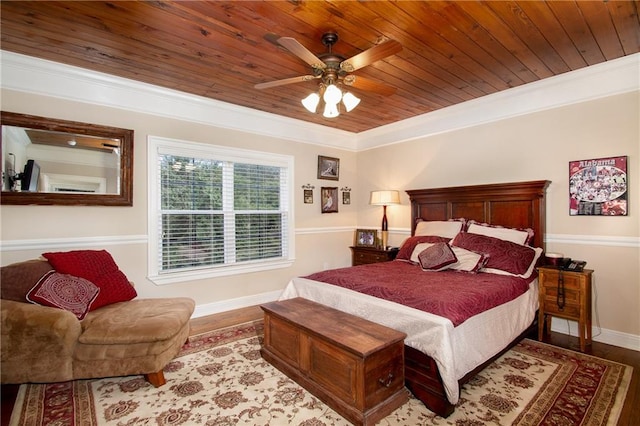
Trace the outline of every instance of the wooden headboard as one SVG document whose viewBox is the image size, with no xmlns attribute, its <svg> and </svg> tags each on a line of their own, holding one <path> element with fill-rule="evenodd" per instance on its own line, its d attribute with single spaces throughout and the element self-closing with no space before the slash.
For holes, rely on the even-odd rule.
<svg viewBox="0 0 640 426">
<path fill-rule="evenodd" d="M 406 191 L 410 197 L 412 209 L 412 236 L 415 232 L 416 224 L 419 219 L 426 220 L 444 220 L 461 217 L 491 224 L 517 228 L 530 228 L 534 230 L 535 234 L 532 246 L 544 248 L 545 222 L 545 192 L 550 182 L 546 180 L 535 181 L 442 188 L 411 190 Z"/>
</svg>

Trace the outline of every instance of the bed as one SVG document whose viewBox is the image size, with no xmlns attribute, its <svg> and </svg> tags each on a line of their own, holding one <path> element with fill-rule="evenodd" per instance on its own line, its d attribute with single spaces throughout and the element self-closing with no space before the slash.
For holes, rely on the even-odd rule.
<svg viewBox="0 0 640 426">
<path fill-rule="evenodd" d="M 412 239 L 414 244 L 422 244 L 419 249 L 403 245 L 399 254 L 400 259 L 390 262 L 344 268 L 295 278 L 287 285 L 280 298 L 303 297 L 396 329 L 406 333 L 405 348 L 405 381 L 407 388 L 431 410 L 444 417 L 452 414 L 459 397 L 460 387 L 488 364 L 515 344 L 534 327 L 538 302 L 537 282 L 534 267 L 544 248 L 545 218 L 545 193 L 550 181 L 535 181 L 415 190 L 407 190 L 411 203 Z M 520 246 L 535 247 L 535 257 L 528 272 L 516 276 L 488 267 L 487 258 L 481 258 L 478 263 L 483 269 L 476 274 L 460 274 L 445 267 L 442 271 L 423 271 L 424 259 L 415 257 L 419 251 L 421 256 L 436 249 L 455 250 L 456 255 L 468 251 L 452 245 L 461 237 L 481 238 L 491 243 L 495 231 L 528 229 L 533 231 Z M 435 286 L 447 276 L 476 275 L 475 279 L 491 285 L 508 280 L 521 288 L 505 300 L 495 302 L 490 308 L 476 313 L 473 303 L 460 302 L 463 306 L 463 315 L 459 318 L 447 311 L 449 303 L 436 302 L 442 311 L 426 312 L 418 305 L 416 295 L 402 295 L 402 288 L 410 288 L 404 278 L 405 274 L 421 274 L 430 276 Z M 455 221 L 459 218 L 465 218 L 462 230 L 467 232 L 470 222 L 481 235 L 487 228 L 489 237 L 460 233 L 448 243 L 441 244 L 437 239 L 417 237 L 430 227 Z M 390 287 L 381 291 L 381 286 L 373 283 L 373 276 L 383 276 L 385 270 L 399 278 L 386 281 Z M 457 259 L 451 266 L 460 265 L 462 260 Z M 345 280 L 353 275 L 353 280 Z"/>
</svg>

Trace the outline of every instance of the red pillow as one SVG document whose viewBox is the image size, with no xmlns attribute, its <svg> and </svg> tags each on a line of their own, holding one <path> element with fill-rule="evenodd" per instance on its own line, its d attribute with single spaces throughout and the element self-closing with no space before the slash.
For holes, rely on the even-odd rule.
<svg viewBox="0 0 640 426">
<path fill-rule="evenodd" d="M 100 289 L 87 279 L 76 277 L 66 274 L 62 274 L 52 270 L 43 276 L 27 294 L 26 299 L 31 302 L 40 305 L 59 308 L 72 312 L 78 319 L 82 320 L 88 311 L 91 304 L 96 298 L 99 293 Z"/>
<path fill-rule="evenodd" d="M 42 253 L 57 272 L 68 274 L 87 279 L 101 289 L 98 296 L 90 306 L 90 310 L 94 310 L 102 306 L 118 302 L 131 300 L 138 295 L 125 275 L 120 270 L 110 254 L 105 250 L 80 250 L 76 251 Z"/>
<path fill-rule="evenodd" d="M 440 243 L 436 243 L 421 252 L 418 256 L 419 262 L 423 270 L 440 271 L 446 269 L 450 265 L 456 263 L 458 260 L 448 243 L 442 242 Z"/>
<path fill-rule="evenodd" d="M 476 252 L 487 254 L 489 258 L 485 266 L 487 268 L 497 269 L 517 275 L 525 274 L 536 257 L 536 251 L 530 247 L 521 245 L 508 241 L 479 234 L 462 232 L 453 239 L 451 246 L 459 247 Z"/>
<path fill-rule="evenodd" d="M 402 260 L 411 261 L 411 257 L 416 246 L 421 243 L 433 243 L 446 242 L 450 241 L 450 238 L 441 237 L 437 236 L 428 236 L 416 236 L 408 238 L 402 245 L 395 259 L 398 260 Z"/>
</svg>

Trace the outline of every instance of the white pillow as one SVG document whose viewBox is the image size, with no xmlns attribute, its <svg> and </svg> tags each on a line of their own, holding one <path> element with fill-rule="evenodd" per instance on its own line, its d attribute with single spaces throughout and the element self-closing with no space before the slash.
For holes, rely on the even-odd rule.
<svg viewBox="0 0 640 426">
<path fill-rule="evenodd" d="M 469 225 L 467 232 L 470 233 L 483 235 L 508 241 L 525 246 L 530 234 L 526 231 L 509 228 L 487 226 L 483 226 L 478 224 L 473 223 Z"/>
<path fill-rule="evenodd" d="M 421 252 L 426 249 L 434 245 L 434 243 L 421 243 L 416 245 L 410 257 L 410 261 L 414 263 L 419 263 L 419 259 L 418 257 Z"/>
<path fill-rule="evenodd" d="M 470 272 L 477 272 L 485 265 L 487 261 L 487 257 L 481 254 L 458 247 L 452 246 L 451 248 L 458 260 L 456 263 L 449 265 L 448 269 Z"/>
<path fill-rule="evenodd" d="M 454 238 L 462 229 L 464 223 L 460 221 L 421 221 L 417 223 L 414 235 L 416 236 L 429 235 L 438 236 L 446 238 Z"/>
</svg>

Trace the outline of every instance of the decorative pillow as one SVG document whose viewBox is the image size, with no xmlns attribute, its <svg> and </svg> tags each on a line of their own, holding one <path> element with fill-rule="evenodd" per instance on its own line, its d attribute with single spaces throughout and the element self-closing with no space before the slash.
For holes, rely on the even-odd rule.
<svg viewBox="0 0 640 426">
<path fill-rule="evenodd" d="M 457 262 L 458 260 L 451 248 L 447 243 L 442 242 L 440 243 L 435 243 L 421 252 L 418 256 L 419 262 L 423 270 L 440 271 L 446 269 L 450 265 Z"/>
<path fill-rule="evenodd" d="M 507 275 L 516 276 L 521 278 L 528 279 L 534 272 L 539 259 L 543 251 L 543 248 L 533 248 L 536 254 L 534 260 L 529 267 L 525 273 L 521 274 L 513 274 L 500 269 L 489 268 L 487 267 L 483 268 L 480 272 L 492 273 L 502 275 Z"/>
<path fill-rule="evenodd" d="M 509 228 L 496 225 L 491 225 L 486 223 L 482 223 L 470 220 L 467 225 L 466 232 L 476 234 L 484 235 L 516 243 L 522 245 L 530 245 L 533 240 L 534 235 L 534 231 L 529 228 L 520 229 L 514 228 Z"/>
<path fill-rule="evenodd" d="M 0 268 L 0 296 L 2 299 L 22 302 L 26 302 L 26 296 L 29 291 L 45 274 L 54 269 L 47 261 L 38 259 L 33 259 L 25 261 L 11 264 Z"/>
<path fill-rule="evenodd" d="M 409 260 L 413 263 L 419 263 L 419 259 L 418 257 L 420 253 L 430 247 L 437 243 L 420 243 L 415 246 L 415 247 L 411 255 Z"/>
<path fill-rule="evenodd" d="M 536 262 L 541 252 L 537 253 L 533 248 L 496 238 L 478 234 L 462 232 L 451 243 L 453 246 L 460 247 L 465 249 L 487 254 L 489 258 L 485 266 L 488 268 L 500 270 L 516 275 L 524 275 Z"/>
<path fill-rule="evenodd" d="M 47 306 L 63 309 L 72 312 L 81 321 L 89 310 L 89 307 L 99 294 L 100 289 L 88 280 L 70 275 L 62 274 L 52 270 L 43 276 L 33 288 L 27 294 L 26 299 L 32 303 Z"/>
<path fill-rule="evenodd" d="M 77 251 L 44 253 L 43 255 L 58 272 L 84 278 L 90 281 L 100 288 L 100 293 L 90 307 L 91 311 L 106 305 L 118 302 L 131 300 L 136 297 L 137 293 L 124 274 L 120 270 L 110 254 L 105 250 L 79 250 Z"/>
<path fill-rule="evenodd" d="M 414 236 L 406 239 L 396 256 L 396 260 L 411 261 L 411 257 L 413 253 L 416 246 L 421 243 L 430 243 L 447 242 L 451 239 L 437 236 Z"/>
<path fill-rule="evenodd" d="M 414 235 L 417 236 L 422 236 L 427 235 L 445 237 L 450 239 L 455 237 L 455 235 L 463 229 L 464 223 L 464 219 L 460 220 L 456 219 L 457 220 L 441 221 L 420 221 L 417 223 Z"/>
<path fill-rule="evenodd" d="M 458 260 L 456 263 L 449 265 L 449 269 L 460 271 L 475 273 L 481 270 L 486 264 L 488 260 L 488 256 L 482 253 L 479 253 L 454 246 L 450 247 Z"/>
</svg>

